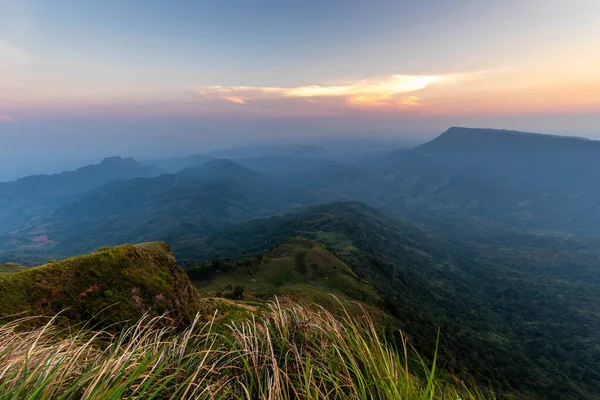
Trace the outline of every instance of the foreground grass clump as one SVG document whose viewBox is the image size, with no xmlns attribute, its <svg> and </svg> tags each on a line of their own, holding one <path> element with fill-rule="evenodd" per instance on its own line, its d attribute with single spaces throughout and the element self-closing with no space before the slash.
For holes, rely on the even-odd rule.
<svg viewBox="0 0 600 400">
<path fill-rule="evenodd" d="M 267 311 L 227 325 L 225 330 L 216 331 L 213 321 L 201 325 L 198 318 L 183 332 L 166 326 L 164 317 L 146 318 L 116 335 L 110 331 L 94 331 L 83 329 L 74 332 L 65 330 L 51 320 L 43 327 L 21 331 L 21 326 L 32 326 L 25 320 L 13 321 L 0 327 L 0 398 L 13 399 L 189 399 L 464 399 L 484 398 L 478 394 L 469 393 L 465 388 L 454 388 L 438 380 L 435 375 L 435 366 L 424 370 L 425 379 L 418 379 L 407 369 L 406 352 L 397 352 L 382 339 L 368 317 L 354 319 L 348 316 L 340 318 L 321 308 L 271 303 Z"/>
</svg>

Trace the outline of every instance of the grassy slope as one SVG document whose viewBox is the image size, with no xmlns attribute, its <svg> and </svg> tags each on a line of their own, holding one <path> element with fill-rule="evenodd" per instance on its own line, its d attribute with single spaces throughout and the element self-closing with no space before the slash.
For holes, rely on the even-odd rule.
<svg viewBox="0 0 600 400">
<path fill-rule="evenodd" d="M 113 248 L 102 249 L 94 253 L 44 265 L 0 277 L 0 317 L 5 317 L 20 313 L 26 313 L 30 315 L 53 315 L 64 310 L 63 316 L 74 321 L 89 321 L 100 312 L 99 318 L 106 324 L 128 320 L 136 320 L 148 310 L 154 315 L 173 311 L 172 316 L 183 321 L 192 319 L 197 311 L 198 296 L 184 272 L 176 266 L 175 259 L 165 243 L 146 243 L 137 245 L 125 245 Z"/>
<path fill-rule="evenodd" d="M 370 309 L 359 309 L 360 315 L 350 311 L 335 315 L 317 305 L 299 306 L 293 302 L 257 303 L 258 307 L 222 299 L 200 299 L 164 242 L 133 245 L 126 245 L 6 275 L 0 278 L 0 299 L 0 317 L 27 310 L 34 314 L 53 314 L 70 307 L 63 315 L 73 320 L 85 321 L 112 302 L 120 303 L 92 330 L 65 331 L 53 321 L 37 328 L 26 318 L 0 324 L 0 369 L 5 376 L 0 382 L 0 392 L 9 397 L 117 399 L 126 398 L 255 398 L 424 399 L 481 399 L 481 394 L 471 393 L 461 384 L 450 384 L 423 364 L 409 367 L 406 353 L 398 352 L 378 334 L 379 328 Z M 306 294 L 308 289 L 322 301 L 326 293 L 333 292 L 344 298 L 379 302 L 375 292 L 320 244 L 303 238 L 297 238 L 246 264 L 229 276 L 232 282 L 251 282 L 255 294 Z M 187 320 L 186 324 L 177 326 L 163 317 L 151 317 L 171 309 L 177 309 L 176 317 Z M 133 326 L 117 331 L 111 323 L 131 318 Z M 202 324 L 205 314 L 193 314 L 197 308 L 214 311 L 213 319 Z M 207 281 L 215 282 L 223 278 L 213 269 L 201 271 L 212 275 Z M 150 317 L 141 315 L 150 306 Z M 255 278 L 244 276 L 250 270 Z"/>
<path fill-rule="evenodd" d="M 193 281 L 202 293 L 209 296 L 223 295 L 237 286 L 243 286 L 244 290 L 243 295 L 244 299 L 267 299 L 277 295 L 308 298 L 322 305 L 336 303 L 331 294 L 342 300 L 355 300 L 374 305 L 380 305 L 381 301 L 373 288 L 357 277 L 350 267 L 331 254 L 324 246 L 314 241 L 298 237 L 268 252 L 263 256 L 215 263 L 197 267 L 188 271 Z"/>
<path fill-rule="evenodd" d="M 302 213 L 252 221 L 201 242 L 190 241 L 188 248 L 179 249 L 183 256 L 194 257 L 209 260 L 218 258 L 257 254 L 299 235 L 321 242 L 361 277 L 373 284 L 382 295 L 386 310 L 400 320 L 400 326 L 422 354 L 428 354 L 437 330 L 441 327 L 440 358 L 447 368 L 462 377 L 475 376 L 478 381 L 502 391 L 557 399 L 580 398 L 596 399 L 600 389 L 600 376 L 597 372 L 598 348 L 598 302 L 597 283 L 600 277 L 597 267 L 597 252 L 582 252 L 578 242 L 561 241 L 486 229 L 478 233 L 485 246 L 473 240 L 463 242 L 459 231 L 449 240 L 401 221 L 389 218 L 364 205 L 353 203 L 339 203 L 314 208 Z"/>
<path fill-rule="evenodd" d="M 17 272 L 21 271 L 25 269 L 25 267 L 15 263 L 4 263 L 0 264 L 0 276 Z"/>
</svg>

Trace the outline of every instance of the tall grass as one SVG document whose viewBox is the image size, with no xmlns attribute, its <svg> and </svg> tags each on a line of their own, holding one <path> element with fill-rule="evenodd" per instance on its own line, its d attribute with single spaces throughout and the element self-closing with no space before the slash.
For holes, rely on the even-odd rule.
<svg viewBox="0 0 600 400">
<path fill-rule="evenodd" d="M 52 319 L 41 328 L 25 329 L 31 319 L 22 319 L 0 326 L 0 399 L 7 399 L 311 399 L 481 399 L 483 395 L 469 392 L 465 387 L 451 386 L 439 380 L 434 373 L 436 367 L 423 365 L 425 378 L 417 379 L 408 368 L 408 345 L 398 352 L 382 338 L 368 316 L 356 317 L 344 313 L 340 318 L 322 308 L 273 302 L 266 311 L 217 329 L 212 320 L 203 324 L 198 317 L 184 332 L 179 332 L 165 324 L 166 317 L 142 319 L 135 325 L 115 335 L 109 330 L 80 329 L 76 331 L 60 328 Z"/>
</svg>

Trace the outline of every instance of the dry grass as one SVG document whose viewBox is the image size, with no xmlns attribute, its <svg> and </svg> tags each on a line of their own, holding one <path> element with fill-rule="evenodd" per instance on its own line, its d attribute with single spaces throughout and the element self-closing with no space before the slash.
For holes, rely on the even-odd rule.
<svg viewBox="0 0 600 400">
<path fill-rule="evenodd" d="M 465 387 L 451 387 L 435 378 L 435 365 L 428 369 L 423 364 L 425 379 L 418 379 L 408 370 L 407 349 L 397 352 L 381 338 L 369 317 L 356 318 L 349 315 L 337 317 L 320 307 L 306 307 L 292 304 L 283 306 L 275 302 L 270 304 L 269 310 L 242 321 L 231 322 L 224 331 L 215 329 L 212 322 L 200 323 L 198 317 L 183 333 L 165 326 L 165 317 L 141 319 L 137 324 L 117 335 L 85 328 L 76 331 L 60 328 L 51 320 L 41 328 L 22 330 L 28 321 L 22 319 L 0 326 L 0 399 L 10 399 L 280 399 L 480 399 L 483 395 L 468 392 Z"/>
</svg>

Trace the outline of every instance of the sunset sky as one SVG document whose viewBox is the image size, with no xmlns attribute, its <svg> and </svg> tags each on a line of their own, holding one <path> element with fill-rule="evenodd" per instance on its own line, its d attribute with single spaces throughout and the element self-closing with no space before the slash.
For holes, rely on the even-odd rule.
<svg viewBox="0 0 600 400">
<path fill-rule="evenodd" d="M 297 0 L 275 1 L 258 0 L 172 1 L 137 0 L 101 1 L 61 0 L 0 0 L 0 169 L 0 178 L 26 173 L 34 158 L 42 167 L 107 155 L 153 156 L 162 151 L 178 154 L 257 140 L 307 138 L 312 136 L 355 137 L 430 136 L 455 125 L 515 129 L 600 138 L 600 0 L 429 0 L 417 1 Z"/>
</svg>

